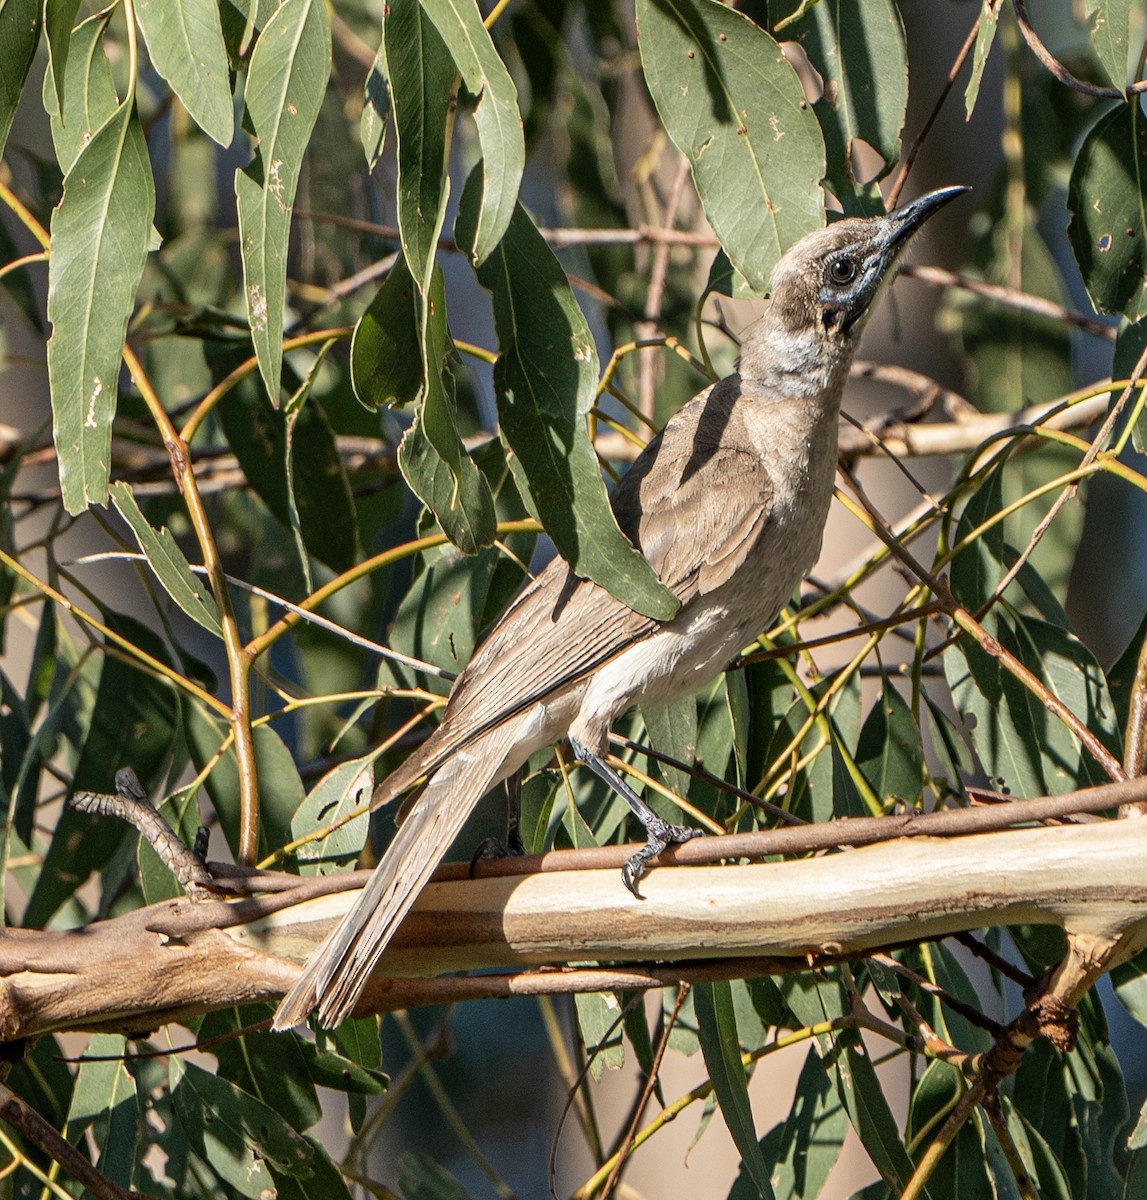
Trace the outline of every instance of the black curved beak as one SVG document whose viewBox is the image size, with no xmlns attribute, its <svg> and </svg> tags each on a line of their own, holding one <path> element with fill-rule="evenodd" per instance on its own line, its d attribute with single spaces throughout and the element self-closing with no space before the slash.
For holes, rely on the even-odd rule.
<svg viewBox="0 0 1147 1200">
<path fill-rule="evenodd" d="M 968 186 L 958 185 L 933 191 L 894 210 L 886 216 L 887 225 L 885 247 L 891 249 L 904 243 L 921 227 L 923 223 L 953 199 L 971 190 Z"/>
</svg>

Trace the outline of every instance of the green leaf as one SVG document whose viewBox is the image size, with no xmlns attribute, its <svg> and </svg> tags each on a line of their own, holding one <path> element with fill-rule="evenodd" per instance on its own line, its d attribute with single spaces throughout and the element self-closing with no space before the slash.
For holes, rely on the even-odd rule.
<svg viewBox="0 0 1147 1200">
<path fill-rule="evenodd" d="M 1062 1166 L 1041 1135 L 1016 1109 L 1007 1097 L 1001 1097 L 1009 1130 L 1027 1170 L 1038 1187 L 1044 1200 L 1072 1200 L 1072 1193 Z"/>
<path fill-rule="evenodd" d="M 170 532 L 165 526 L 157 530 L 150 525 L 139 508 L 128 484 L 118 481 L 110 489 L 115 507 L 131 528 L 149 564 L 166 591 L 185 613 L 208 631 L 222 638 L 222 631 L 214 598 L 203 581 L 192 572 L 189 563 Z"/>
<path fill-rule="evenodd" d="M 393 107 L 398 167 L 397 213 L 403 251 L 411 274 L 420 290 L 428 287 L 449 189 L 447 171 L 448 129 L 455 88 L 455 68 L 447 46 L 417 0 L 397 0 L 384 10 L 382 47 Z"/>
<path fill-rule="evenodd" d="M 365 756 L 343 763 L 326 773 L 313 788 L 291 819 L 291 840 L 297 840 L 333 823 L 369 801 L 374 785 L 373 764 L 381 751 L 375 750 Z M 369 814 L 365 811 L 321 838 L 308 842 L 295 851 L 302 874 L 326 874 L 343 870 L 356 859 L 366 839 Z"/>
<path fill-rule="evenodd" d="M 427 1155 L 416 1151 L 406 1151 L 399 1159 L 400 1172 L 399 1189 L 403 1200 L 471 1200 L 470 1194 L 446 1170 Z"/>
<path fill-rule="evenodd" d="M 1090 0 L 1088 5 L 1093 49 L 1100 64 L 1114 87 L 1122 91 L 1127 87 L 1132 0 Z"/>
<path fill-rule="evenodd" d="M 66 175 L 83 149 L 119 106 L 109 61 L 103 49 L 103 36 L 111 17 L 110 11 L 103 11 L 81 23 L 64 43 L 73 59 L 73 69 L 57 86 L 51 62 L 44 79 L 42 93 L 45 110 L 49 113 L 53 142 L 60 168 Z M 49 3 L 49 45 L 52 41 L 51 6 Z"/>
<path fill-rule="evenodd" d="M 1089 295 L 1098 310 L 1109 313 L 1122 313 L 1133 322 L 1147 315 L 1147 124 L 1137 99 L 1106 112 L 1087 135 L 1075 160 L 1068 189 L 1069 236 Z"/>
<path fill-rule="evenodd" d="M 825 83 L 823 93 L 814 106 L 825 142 L 827 161 L 826 183 L 850 214 L 881 214 L 885 211 L 875 180 L 884 178 L 898 161 L 908 95 L 907 51 L 901 18 L 893 0 L 866 0 L 862 5 L 850 0 L 821 0 L 802 20 L 789 28 L 803 47 Z M 885 160 L 874 181 L 861 185 L 852 172 L 854 140 L 862 139 Z"/>
<path fill-rule="evenodd" d="M 416 400 L 422 389 L 421 353 L 416 302 L 416 286 L 405 259 L 400 257 L 355 327 L 351 347 L 351 377 L 356 396 L 365 407 L 374 411 L 383 406 L 404 405 Z"/>
<path fill-rule="evenodd" d="M 290 820 L 305 798 L 304 788 L 292 756 L 274 729 L 265 724 L 256 726 L 253 731 L 256 765 L 260 789 L 259 853 L 261 857 L 280 847 L 289 839 Z M 240 789 L 236 756 L 233 743 L 216 763 L 206 779 L 205 786 L 223 832 L 234 852 L 238 842 L 239 804 Z M 224 722 L 190 705 L 184 731 L 193 761 L 200 771 L 216 756 L 229 731 Z"/>
<path fill-rule="evenodd" d="M 93 1059 L 105 1058 L 110 1061 L 85 1061 L 80 1065 L 68 1115 L 67 1138 L 75 1144 L 90 1127 L 98 1152 L 96 1168 L 114 1183 L 126 1189 L 132 1182 L 138 1119 L 135 1083 L 121 1058 L 128 1051 L 124 1036 L 96 1033 L 89 1041 L 85 1054 Z"/>
<path fill-rule="evenodd" d="M 855 753 L 856 762 L 880 799 L 887 805 L 896 802 L 913 805 L 919 801 L 922 787 L 923 756 L 919 731 L 908 705 L 889 679 L 883 676 L 881 700 L 874 705 L 865 721 Z"/>
<path fill-rule="evenodd" d="M 966 117 L 970 118 L 974 110 L 978 97 L 984 71 L 996 34 L 1000 12 L 1003 6 L 1002 0 L 982 0 L 980 18 L 973 53 L 973 64 L 965 92 L 965 103 Z"/>
<path fill-rule="evenodd" d="M 494 514 L 487 484 L 478 471 L 465 471 L 459 488 L 451 465 L 442 458 L 424 431 L 420 413 L 404 436 L 398 451 L 399 467 L 412 490 L 434 515 L 448 538 L 465 553 L 474 554 L 491 541 L 495 530 Z"/>
<path fill-rule="evenodd" d="M 574 998 L 575 1011 L 582 1039 L 592 1058 L 590 1070 L 594 1079 L 600 1082 L 605 1069 L 616 1070 L 624 1064 L 624 1041 L 622 1036 L 621 1009 L 615 992 L 577 994 Z"/>
<path fill-rule="evenodd" d="M 1009 1200 L 1016 1192 L 995 1193 L 989 1177 L 983 1142 L 974 1117 L 965 1122 L 940 1160 L 928 1181 L 933 1196 L 964 1200 Z M 942 1121 L 944 1115 L 958 1100 L 963 1091 L 958 1075 L 949 1064 L 934 1060 L 927 1067 L 912 1093 L 908 1132 L 910 1138 L 915 1137 L 932 1122 Z"/>
<path fill-rule="evenodd" d="M 684 762 L 693 763 L 696 754 L 698 734 L 697 702 L 694 696 L 690 695 L 669 705 L 653 707 L 642 711 L 650 744 L 656 750 Z M 683 797 L 688 797 L 692 781 L 690 775 L 681 769 L 652 760 L 653 769 L 670 789 Z"/>
<path fill-rule="evenodd" d="M 330 33 L 324 0 L 286 0 L 263 28 L 251 56 L 245 93 L 247 115 L 258 144 L 257 156 L 248 167 L 236 172 L 235 181 L 247 313 L 260 371 L 272 403 L 278 405 L 282 359 L 283 313 L 290 218 L 303 157 L 324 96 L 331 65 Z"/>
<path fill-rule="evenodd" d="M 797 1082 L 792 1107 L 787 1119 L 773 1128 L 761 1141 L 761 1150 L 766 1162 L 773 1164 L 770 1175 L 777 1200 L 801 1200 L 818 1196 L 839 1157 L 848 1128 L 847 1114 L 838 1100 L 820 1057 L 815 1050 L 810 1050 Z M 752 1200 L 756 1193 L 743 1169 L 729 1195 L 729 1200 Z"/>
<path fill-rule="evenodd" d="M 1113 380 L 1128 379 L 1147 346 L 1147 320 L 1134 323 L 1122 322 L 1117 333 L 1111 371 Z M 1147 406 L 1143 406 L 1132 430 L 1132 446 L 1140 453 L 1147 451 Z M 1132 392 L 1117 431 L 1117 435 L 1122 432 L 1128 411 L 1136 405 L 1139 394 L 1137 390 Z M 1124 389 L 1118 386 L 1111 392 L 1111 404 L 1116 403 Z"/>
<path fill-rule="evenodd" d="M 1057 794 L 1101 781 L 1100 770 L 1064 724 L 1045 709 L 1040 699 L 971 639 L 963 636 L 945 655 L 945 671 L 960 715 L 974 719 L 970 740 L 996 787 L 1018 795 Z M 985 620 L 985 628 L 1082 721 L 1109 743 L 1115 741 L 1114 710 L 1102 673 L 1090 652 L 1071 633 L 1037 619 L 1010 615 L 1002 602 Z"/>
<path fill-rule="evenodd" d="M 173 1056 L 169 1060 L 169 1080 L 175 1111 L 194 1151 L 242 1196 L 257 1200 L 276 1193 L 267 1165 L 272 1162 L 278 1170 L 295 1177 L 310 1178 L 314 1153 L 309 1143 L 286 1124 L 276 1111 L 220 1077 Z"/>
<path fill-rule="evenodd" d="M 913 1165 L 902 1143 L 896 1124 L 870 1058 L 862 1045 L 852 1044 L 847 1035 L 838 1038 L 829 1058 L 837 1090 L 848 1114 L 849 1120 L 884 1181 L 898 1194 L 903 1190 L 913 1173 Z M 926 1186 L 921 1195 L 926 1197 L 932 1194 Z"/>
<path fill-rule="evenodd" d="M 500 352 L 494 370 L 501 434 L 512 455 L 511 463 L 521 496 L 578 576 L 592 579 L 634 610 L 661 620 L 670 619 L 679 607 L 648 564 L 623 536 L 609 507 L 585 418 L 594 401 L 599 364 L 592 336 L 558 262 L 520 205 L 503 239 L 478 270 L 479 282 L 492 292 Z M 471 176 L 461 199 L 456 236 L 461 246 L 472 247 L 478 201 L 476 180 Z"/>
<path fill-rule="evenodd" d="M 108 793 L 115 792 L 114 772 L 127 765 L 134 769 L 146 791 L 154 790 L 170 757 L 179 711 L 178 699 L 171 685 L 115 656 L 106 655 L 102 665 L 90 723 L 72 778 L 72 791 L 87 790 Z M 83 814 L 69 809 L 61 815 L 23 920 L 27 926 L 40 929 L 94 872 L 105 869 L 133 832 L 129 825 L 115 818 Z M 105 611 L 102 615 L 105 623 L 157 660 L 167 663 L 167 652 L 158 637 L 135 619 Z"/>
<path fill-rule="evenodd" d="M 421 305 L 421 355 L 423 367 L 422 403 L 417 426 L 433 453 L 417 459 L 402 452 L 407 448 L 405 438 L 399 456 L 399 465 L 412 488 L 432 510 L 449 537 L 453 528 L 462 531 L 462 541 L 456 542 L 466 553 L 474 553 L 479 547 L 492 543 L 497 530 L 492 496 L 487 482 L 462 447 L 457 428 L 453 374 L 447 362 L 452 348 L 447 327 L 446 304 L 442 271 L 431 258 L 431 273 Z M 434 472 L 441 482 L 430 488 L 407 472 L 415 463 L 434 462 Z M 438 468 L 440 462 L 449 472 L 453 484 L 447 503 Z"/>
<path fill-rule="evenodd" d="M 164 900 L 184 896 L 184 890 L 167 864 L 163 862 L 147 840 L 140 837 L 137 847 L 137 858 L 141 886 L 146 903 L 151 904 Z M 199 788 L 193 784 L 165 798 L 158 808 L 160 814 L 167 822 L 185 846 L 192 846 L 200 825 L 200 816 L 198 800 Z"/>
<path fill-rule="evenodd" d="M 774 263 L 801 236 L 824 223 L 823 204 L 819 184 L 825 170 L 825 149 L 818 122 L 806 103 L 800 80 L 774 40 L 747 17 L 713 0 L 637 0 L 639 48 L 647 83 L 669 136 L 689 160 L 697 190 L 710 223 L 731 260 L 758 295 L 768 292 Z"/>
<path fill-rule="evenodd" d="M 215 1055 L 218 1063 L 218 1074 L 246 1094 L 272 1109 L 297 1132 L 315 1125 L 322 1116 L 321 1105 L 307 1065 L 308 1052 L 313 1054 L 313 1047 L 294 1037 L 283 1038 L 269 1031 L 250 1028 L 265 1020 L 266 1010 L 257 1004 L 233 1007 L 207 1014 L 202 1020 L 197 1031 L 197 1041 Z"/>
<path fill-rule="evenodd" d="M 486 624 L 485 616 L 490 590 L 503 557 L 501 550 L 495 547 L 482 548 L 475 556 L 463 556 L 455 546 L 444 546 L 423 555 L 423 568 L 400 603 L 391 628 L 390 645 L 396 650 L 456 674 L 462 670 L 471 657 L 479 634 Z M 419 676 L 417 685 L 447 692 L 448 684 L 443 680 Z"/>
<path fill-rule="evenodd" d="M 66 78 L 66 67 L 70 52 L 74 21 L 80 6 L 80 0 L 45 0 L 44 8 L 49 56 L 48 78 L 52 79 L 52 90 L 55 96 L 55 104 L 49 103 L 45 92 L 45 109 L 49 112 L 63 112 L 65 105 L 64 89 Z M 99 19 L 106 26 L 107 16 L 101 13 Z"/>
<path fill-rule="evenodd" d="M 305 546 L 313 556 L 336 571 L 348 569 L 358 557 L 357 515 L 333 429 L 322 406 L 313 400 L 297 414 L 290 464 L 296 507 Z M 287 477 L 287 415 L 274 409 L 263 390 L 248 378 L 228 393 L 217 410 L 228 442 L 253 490 L 287 529 L 291 524 L 291 500 Z M 213 365 L 219 373 L 235 365 L 235 355 L 222 353 Z"/>
<path fill-rule="evenodd" d="M 0 61 L 5 65 L 0 75 L 0 154 L 2 154 L 26 78 L 39 41 L 41 24 L 39 0 L 0 0 Z"/>
<path fill-rule="evenodd" d="M 115 412 L 122 347 L 150 242 L 155 195 L 147 149 L 133 103 L 127 102 L 105 123 L 79 155 L 65 178 L 63 198 L 52 216 L 47 312 L 54 329 L 47 350 L 54 430 L 63 502 L 72 514 L 106 501 L 112 422 Z"/>
<path fill-rule="evenodd" d="M 385 141 L 386 119 L 391 110 L 390 91 L 385 65 L 384 49 L 380 46 L 364 85 L 363 106 L 359 127 L 359 133 L 369 172 L 373 171 L 383 152 Z"/>
<path fill-rule="evenodd" d="M 773 1200 L 774 1195 L 769 1176 L 769 1171 L 756 1136 L 748 1095 L 746 1076 L 742 1061 L 731 987 L 727 981 L 696 984 L 692 990 L 702 1053 L 718 1104 L 742 1159 L 742 1169 L 749 1175 L 762 1200 Z"/>
<path fill-rule="evenodd" d="M 219 7 L 215 0 L 182 0 L 174 5 L 168 0 L 136 0 L 135 11 L 154 67 L 176 94 L 196 123 L 220 146 L 229 147 L 234 132 L 233 107 L 229 81 L 229 66 L 220 22 Z"/>
<path fill-rule="evenodd" d="M 513 217 L 525 161 L 525 147 L 516 89 L 508 72 L 497 53 L 474 0 L 421 0 L 422 7 L 440 32 L 469 92 L 477 98 L 474 115 L 481 152 L 481 196 L 474 233 L 468 247 L 473 265 L 481 265 L 500 242 Z"/>
</svg>

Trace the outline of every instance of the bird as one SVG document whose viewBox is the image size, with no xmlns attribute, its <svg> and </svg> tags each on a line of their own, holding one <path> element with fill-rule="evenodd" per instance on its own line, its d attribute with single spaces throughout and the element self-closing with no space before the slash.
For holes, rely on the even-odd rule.
<svg viewBox="0 0 1147 1200">
<path fill-rule="evenodd" d="M 626 863 L 622 881 L 635 893 L 650 860 L 666 847 L 700 832 L 662 820 L 604 760 L 611 723 L 636 703 L 649 708 L 685 697 L 715 678 L 770 624 L 817 558 L 833 492 L 841 395 L 863 329 L 915 232 L 966 187 L 937 189 L 884 215 L 840 219 L 801 237 L 776 262 L 764 311 L 742 340 L 737 369 L 687 402 L 638 456 L 610 499 L 619 526 L 680 603 L 675 617 L 661 621 L 639 614 L 557 557 L 522 589 L 481 642 L 453 686 L 441 722 L 428 739 L 376 788 L 370 806 L 378 808 L 419 787 L 386 851 L 344 918 L 312 954 L 273 1017 L 273 1029 L 297 1026 L 316 1008 L 320 1024 L 333 1028 L 349 1016 L 383 950 L 480 798 L 501 782 L 510 781 L 534 752 L 567 739 L 574 755 L 624 797 L 647 831 L 648 843 Z"/>
</svg>

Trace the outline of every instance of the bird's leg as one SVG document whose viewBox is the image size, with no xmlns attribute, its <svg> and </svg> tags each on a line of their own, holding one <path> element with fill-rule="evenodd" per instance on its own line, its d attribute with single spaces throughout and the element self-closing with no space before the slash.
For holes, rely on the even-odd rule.
<svg viewBox="0 0 1147 1200">
<path fill-rule="evenodd" d="M 523 856 L 525 851 L 520 828 L 522 773 L 520 769 L 509 776 L 504 783 L 507 797 L 507 832 L 504 840 L 492 836 L 483 840 L 473 854 L 470 865 L 470 873 L 472 878 L 477 863 L 486 859 Z"/>
<path fill-rule="evenodd" d="M 701 830 L 669 823 L 662 818 L 597 754 L 571 737 L 569 743 L 576 759 L 584 764 L 626 802 L 646 830 L 648 843 L 629 859 L 622 870 L 622 881 L 635 897 L 642 899 L 637 884 L 646 872 L 649 862 L 664 850 L 669 844 L 683 842 L 701 834 Z"/>
</svg>

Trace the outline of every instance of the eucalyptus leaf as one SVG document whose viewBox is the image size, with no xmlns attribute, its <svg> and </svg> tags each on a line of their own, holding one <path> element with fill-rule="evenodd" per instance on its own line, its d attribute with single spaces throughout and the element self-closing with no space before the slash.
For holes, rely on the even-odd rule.
<svg viewBox="0 0 1147 1200">
<path fill-rule="evenodd" d="M 898 161 L 908 96 L 908 63 L 903 24 L 893 0 L 867 0 L 862 5 L 849 0 L 821 0 L 798 22 L 788 27 L 804 48 L 825 86 L 814 107 L 825 141 L 827 165 L 826 183 L 851 215 L 884 213 L 883 202 L 875 181 L 862 186 L 853 174 L 855 141 L 863 140 L 884 160 L 875 179 L 886 177 Z M 874 87 L 871 81 L 878 72 L 882 86 Z"/>
<path fill-rule="evenodd" d="M 1127 86 L 1132 0 L 1091 0 L 1088 4 L 1093 49 L 1112 85 L 1122 91 Z"/>
<path fill-rule="evenodd" d="M 519 205 L 503 239 L 478 270 L 479 282 L 492 292 L 500 353 L 494 369 L 501 435 L 513 456 L 511 462 L 521 496 L 576 573 L 605 587 L 621 601 L 643 614 L 664 620 L 671 618 L 679 606 L 643 557 L 624 538 L 609 507 L 585 419 L 595 399 L 598 360 L 592 337 L 563 272 L 526 212 Z M 472 175 L 461 198 L 456 237 L 462 246 L 473 247 L 480 184 Z"/>
<path fill-rule="evenodd" d="M 80 0 L 44 0 L 44 12 L 49 58 L 49 72 L 52 78 L 52 88 L 55 98 L 55 104 L 45 103 L 45 110 L 61 112 L 64 108 L 64 89 L 66 78 L 66 69 L 72 43 L 73 27 L 80 5 Z"/>
<path fill-rule="evenodd" d="M 290 827 L 292 842 L 345 819 L 354 809 L 363 808 L 363 812 L 317 839 L 309 841 L 295 851 L 302 874 L 326 874 L 343 870 L 356 859 L 366 839 L 369 815 L 365 809 L 374 786 L 373 765 L 379 754 L 377 749 L 367 755 L 342 763 L 328 771 L 311 790 L 292 818 Z"/>
<path fill-rule="evenodd" d="M 751 1179 L 761 1200 L 774 1200 L 769 1169 L 756 1136 L 748 1095 L 746 1075 L 741 1060 L 741 1053 L 730 983 L 721 981 L 694 985 L 693 996 L 702 1053 L 717 1102 L 742 1159 L 742 1169 Z"/>
<path fill-rule="evenodd" d="M 384 406 L 403 405 L 413 402 L 422 391 L 422 366 L 415 283 L 405 258 L 399 257 L 365 312 L 356 324 L 351 346 L 351 376 L 356 396 L 365 407 L 374 410 Z"/>
<path fill-rule="evenodd" d="M 235 181 L 246 309 L 261 375 L 273 405 L 279 403 L 287 254 L 292 205 L 307 144 L 319 112 L 331 68 L 331 38 L 324 0 L 285 0 L 261 31 L 250 60 L 245 91 L 247 117 L 257 142 L 257 156 L 249 166 L 236 172 Z"/>
<path fill-rule="evenodd" d="M 54 330 L 47 349 L 53 413 L 53 429 L 64 505 L 72 514 L 106 501 L 110 460 L 111 427 L 116 408 L 122 347 L 150 242 L 155 194 L 147 148 L 133 103 L 123 103 L 82 149 L 65 178 L 63 197 L 52 218 L 47 313 Z"/>
<path fill-rule="evenodd" d="M 447 134 L 454 97 L 455 68 L 447 45 L 418 0 L 396 0 L 384 9 L 382 47 L 393 109 L 398 167 L 397 213 L 403 251 L 410 273 L 420 290 L 425 289 L 430 279 L 449 188 L 447 161 L 449 147 Z"/>
<path fill-rule="evenodd" d="M 0 61 L 5 65 L 0 75 L 0 154 L 2 154 L 26 78 L 39 42 L 41 25 L 41 6 L 38 0 L 0 0 Z"/>
<path fill-rule="evenodd" d="M 1147 315 L 1147 121 L 1137 99 L 1104 113 L 1085 138 L 1074 163 L 1068 191 L 1069 235 L 1087 290 L 1095 306 L 1103 312 L 1121 313 L 1134 323 Z"/>
<path fill-rule="evenodd" d="M 1000 12 L 1003 6 L 1000 0 L 981 0 L 981 7 L 978 28 L 972 56 L 972 68 L 965 91 L 965 110 L 967 119 L 971 117 L 978 99 L 985 67 L 997 32 Z"/>
<path fill-rule="evenodd" d="M 136 0 L 134 9 L 154 67 L 171 87 L 194 120 L 219 146 L 228 147 L 233 135 L 233 106 L 229 82 L 229 65 L 221 27 L 218 3 L 213 0 L 181 0 L 174 4 L 167 0 Z"/>
<path fill-rule="evenodd" d="M 669 137 L 688 158 L 705 213 L 730 259 L 758 296 L 768 292 L 774 264 L 797 238 L 824 223 L 819 183 L 825 172 L 825 147 L 818 122 L 806 102 L 798 76 L 773 39 L 746 16 L 714 0 L 637 0 L 638 43 L 646 80 Z"/>
<path fill-rule="evenodd" d="M 481 197 L 469 250 L 474 266 L 483 263 L 503 237 L 513 217 L 525 161 L 525 147 L 516 89 L 509 73 L 499 57 L 476 4 L 469 0 L 421 0 L 421 5 L 442 36 L 469 92 L 476 97 L 474 116 L 481 153 Z"/>
<path fill-rule="evenodd" d="M 211 633 L 223 637 L 214 598 L 201 577 L 196 576 L 169 530 L 163 527 L 157 530 L 146 520 L 127 483 L 118 482 L 110 488 L 114 505 L 131 528 L 149 564 L 166 591 L 186 614 Z"/>
</svg>

